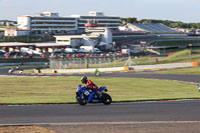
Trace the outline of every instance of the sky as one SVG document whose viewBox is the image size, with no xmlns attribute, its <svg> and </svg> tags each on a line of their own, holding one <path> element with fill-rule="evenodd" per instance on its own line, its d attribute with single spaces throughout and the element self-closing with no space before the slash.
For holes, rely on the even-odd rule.
<svg viewBox="0 0 200 133">
<path fill-rule="evenodd" d="M 165 20 L 180 21 L 188 23 L 191 22 L 200 22 L 200 0 L 0 0 L 0 20 L 8 19 L 9 20 L 17 20 L 17 16 L 26 15 L 34 15 L 41 12 L 54 12 L 59 13 L 60 16 L 67 16 L 76 14 L 83 15 L 88 15 L 88 11 L 99 11 L 104 12 L 105 15 L 112 15 L 122 17 L 135 17 L 139 20 L 144 19 L 158 19 Z"/>
</svg>

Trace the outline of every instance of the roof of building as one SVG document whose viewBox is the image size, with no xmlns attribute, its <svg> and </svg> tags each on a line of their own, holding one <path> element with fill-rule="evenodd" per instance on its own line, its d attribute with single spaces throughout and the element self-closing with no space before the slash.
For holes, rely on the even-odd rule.
<svg viewBox="0 0 200 133">
<path fill-rule="evenodd" d="M 33 44 L 37 47 L 66 47 L 66 44 L 50 43 L 35 43 Z"/>
<path fill-rule="evenodd" d="M 76 15 L 78 14 L 70 15 L 72 17 L 82 18 L 80 17 L 94 18 L 98 17 L 101 18 L 101 17 L 104 18 L 108 18 L 112 17 L 121 18 L 119 16 L 113 15 L 105 15 L 103 14 L 105 13 L 101 12 L 90 11 L 88 15 Z"/>
<path fill-rule="evenodd" d="M 0 43 L 0 47 L 27 47 L 32 46 L 34 45 L 30 43 L 26 43 L 14 42 L 9 42 L 7 43 Z"/>
<path fill-rule="evenodd" d="M 130 24 L 128 25 L 132 25 L 144 31 L 146 31 L 152 33 L 176 33 L 176 31 L 167 26 L 160 23 L 152 23 L 150 24 Z"/>
<path fill-rule="evenodd" d="M 33 47 L 31 46 L 40 47 L 66 47 L 66 44 L 51 43 L 24 43 L 14 42 L 10 42 L 8 43 L 0 43 L 0 47 Z"/>
<path fill-rule="evenodd" d="M 100 36 L 94 35 L 66 35 L 62 36 L 55 36 L 53 37 L 66 38 L 70 38 L 73 39 L 71 38 L 75 39 L 88 38 L 98 38 Z"/>
</svg>

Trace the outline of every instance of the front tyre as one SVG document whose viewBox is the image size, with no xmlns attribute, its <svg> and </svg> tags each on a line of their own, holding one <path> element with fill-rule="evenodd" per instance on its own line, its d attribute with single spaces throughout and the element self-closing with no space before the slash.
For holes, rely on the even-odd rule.
<svg viewBox="0 0 200 133">
<path fill-rule="evenodd" d="M 106 105 L 107 105 L 111 104 L 112 100 L 111 96 L 110 95 L 106 93 L 102 93 L 102 102 Z"/>
<path fill-rule="evenodd" d="M 83 98 L 85 99 L 79 98 L 81 97 L 76 97 L 76 100 L 78 104 L 82 105 L 86 105 L 87 103 L 87 99 Z"/>
</svg>

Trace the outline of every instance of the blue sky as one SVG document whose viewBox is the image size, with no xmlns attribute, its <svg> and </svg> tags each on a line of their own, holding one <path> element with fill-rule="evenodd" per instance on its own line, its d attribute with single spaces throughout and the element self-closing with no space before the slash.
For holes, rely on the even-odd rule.
<svg viewBox="0 0 200 133">
<path fill-rule="evenodd" d="M 135 17 L 139 19 L 139 20 L 144 19 L 155 19 L 170 20 L 186 22 L 200 22 L 200 10 L 199 6 L 200 4 L 200 0 L 0 0 L 0 20 L 5 19 L 13 20 L 17 20 L 17 16 L 24 15 L 33 15 L 40 12 L 50 11 L 51 12 L 56 12 L 60 14 L 60 16 L 67 16 L 75 14 L 87 15 L 89 11 L 103 11 L 107 15 L 113 15 L 123 17 Z"/>
</svg>

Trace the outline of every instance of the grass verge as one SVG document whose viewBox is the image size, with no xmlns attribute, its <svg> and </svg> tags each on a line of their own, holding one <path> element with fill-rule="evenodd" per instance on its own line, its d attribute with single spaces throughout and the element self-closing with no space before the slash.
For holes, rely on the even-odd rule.
<svg viewBox="0 0 200 133">
<path fill-rule="evenodd" d="M 166 41 L 158 42 L 154 45 L 157 46 L 188 46 L 190 44 L 199 44 L 200 42 L 199 40 L 187 40 L 181 41 L 177 40 L 179 41 Z"/>
<path fill-rule="evenodd" d="M 153 73 L 159 73 L 174 74 L 200 74 L 200 67 L 197 67 L 193 68 L 187 68 L 177 69 L 171 70 L 161 71 L 157 71 Z"/>
<path fill-rule="evenodd" d="M 0 80 L 1 84 L 0 89 L 0 104 L 38 104 L 42 103 L 46 104 L 51 103 L 75 103 L 75 93 L 76 87 L 80 82 L 80 77 L 32 77 L 24 78 L 22 77 L 14 78 L 1 77 Z M 127 78 L 113 78 L 97 77 L 92 78 L 88 78 L 93 80 L 99 87 L 104 85 L 108 87 L 109 93 L 112 97 L 114 102 L 137 101 L 154 100 L 177 99 L 181 99 L 200 98 L 200 94 L 197 90 L 195 84 L 191 84 L 182 82 L 162 80 L 145 79 Z"/>
</svg>

